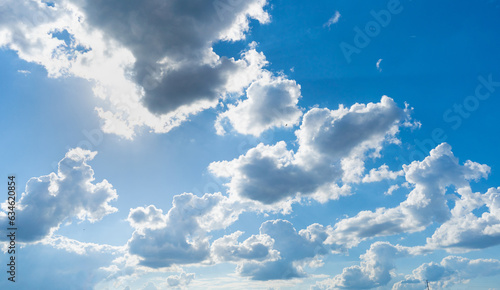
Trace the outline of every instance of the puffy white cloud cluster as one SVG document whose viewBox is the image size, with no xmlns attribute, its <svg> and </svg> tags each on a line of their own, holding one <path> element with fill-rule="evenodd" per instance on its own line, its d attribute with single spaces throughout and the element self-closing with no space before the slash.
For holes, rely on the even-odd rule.
<svg viewBox="0 0 500 290">
<path fill-rule="evenodd" d="M 406 232 L 421 231 L 433 222 L 442 223 L 450 218 L 450 212 L 445 195 L 448 187 L 452 186 L 456 188 L 468 187 L 471 180 L 475 180 L 487 176 L 490 170 L 488 166 L 469 161 L 462 165 L 459 164 L 458 160 L 453 154 L 449 145 L 444 143 L 431 150 L 429 156 L 422 161 L 415 161 L 408 165 L 403 166 L 406 181 L 414 187 L 405 201 L 395 208 L 379 208 L 374 211 L 361 211 L 356 216 L 342 220 L 335 225 L 332 236 L 329 238 L 329 242 L 350 247 L 357 245 L 360 241 L 371 237 L 393 235 Z"/>
<path fill-rule="evenodd" d="M 490 188 L 485 194 L 477 193 L 473 193 L 469 186 L 458 190 L 460 194 L 461 198 L 457 200 L 454 208 L 451 212 L 451 218 L 439 227 L 431 237 L 427 239 L 428 247 L 433 248 L 443 248 L 453 252 L 460 252 L 475 249 L 480 249 L 500 244 L 500 188 Z M 487 210 L 478 217 L 472 211 L 482 207 L 486 206 Z"/>
<path fill-rule="evenodd" d="M 315 288 L 320 289 L 368 289 L 386 285 L 392 279 L 392 275 L 391 271 L 395 268 L 394 259 L 411 255 L 414 250 L 410 248 L 397 245 L 395 246 L 387 242 L 376 242 L 370 246 L 366 253 L 360 256 L 361 261 L 360 265 L 344 268 L 342 273 L 331 279 L 325 280 L 317 283 Z"/>
<path fill-rule="evenodd" d="M 109 204 L 119 196 L 108 181 L 104 180 L 98 183 L 94 183 L 94 170 L 86 163 L 94 158 L 97 153 L 78 148 L 69 150 L 63 159 L 59 162 L 58 173 L 53 173 L 44 176 L 31 178 L 28 182 L 16 209 L 16 225 L 23 230 L 18 233 L 17 240 L 24 242 L 35 242 L 50 236 L 64 222 L 71 222 L 73 218 L 95 222 L 100 220 L 105 216 L 118 210 Z M 1 211 L 0 223 L 7 224 L 7 215 Z M 2 203 L 2 207 L 5 211 L 8 203 Z M 2 229 L 2 238 L 6 237 Z"/>
<path fill-rule="evenodd" d="M 168 277 L 167 278 L 167 283 L 169 287 L 184 287 L 188 286 L 195 277 L 195 273 L 185 273 L 183 272 L 178 275 L 172 275 Z"/>
<path fill-rule="evenodd" d="M 263 260 L 276 259 L 279 254 L 276 250 L 273 250 L 274 240 L 267 234 L 253 235 L 241 243 L 238 243 L 238 239 L 244 232 L 238 231 L 228 235 L 226 235 L 214 241 L 211 246 L 211 250 L 212 258 L 217 262 L 236 262 L 246 260 Z"/>
<path fill-rule="evenodd" d="M 495 259 L 475 259 L 473 260 L 461 257 L 453 256 L 448 256 L 439 263 L 431 262 L 422 265 L 413 271 L 412 275 L 408 275 L 405 279 L 394 284 L 392 290 L 423 289 L 422 286 L 425 286 L 425 281 L 429 281 L 430 285 L 434 288 L 443 289 L 458 284 L 467 283 L 471 279 L 496 275 L 500 274 L 500 261 Z"/>
<path fill-rule="evenodd" d="M 131 225 L 136 229 L 128 243 L 129 252 L 141 258 L 140 264 L 153 268 L 168 267 L 175 264 L 188 264 L 204 262 L 210 258 L 210 245 L 208 232 L 226 227 L 235 221 L 240 213 L 227 198 L 218 193 L 214 194 L 205 194 L 202 198 L 189 193 L 185 193 L 180 195 L 174 196 L 171 209 L 164 215 L 152 205 L 146 209 L 142 208 L 132 209 L 128 219 Z"/>
<path fill-rule="evenodd" d="M 244 261 L 238 265 L 237 271 L 240 275 L 249 277 L 254 280 L 264 280 L 287 279 L 307 276 L 302 267 L 307 266 L 313 267 L 321 265 L 321 257 L 329 253 L 329 247 L 323 243 L 327 237 L 324 233 L 322 225 L 314 224 L 303 230 L 297 232 L 291 223 L 285 220 L 271 220 L 263 223 L 260 229 L 260 235 L 266 235 L 270 237 L 274 240 L 274 249 L 280 253 L 277 259 L 265 261 Z"/>
<path fill-rule="evenodd" d="M 357 104 L 348 109 L 342 106 L 337 110 L 313 108 L 304 115 L 300 129 L 296 131 L 297 141 L 299 146 L 296 153 L 287 149 L 286 143 L 281 141 L 274 145 L 259 145 L 238 158 L 231 161 L 212 162 L 208 169 L 217 176 L 230 178 L 228 192 L 233 196 L 243 199 L 257 201 L 264 204 L 272 204 L 291 198 L 309 195 L 322 202 L 332 199 L 338 199 L 340 195 L 347 195 L 350 191 L 346 185 L 339 187 L 338 183 L 342 177 L 345 181 L 357 181 L 364 171 L 364 160 L 368 154 L 376 156 L 381 149 L 384 141 L 392 142 L 398 130 L 400 121 L 405 119 L 405 111 L 399 108 L 392 100 L 384 95 L 379 103 Z M 357 174 L 351 176 L 353 163 L 357 169 Z"/>
<path fill-rule="evenodd" d="M 161 209 L 157 209 L 154 205 L 151 205 L 146 208 L 142 207 L 135 208 L 130 210 L 129 215 L 127 219 L 132 227 L 138 230 L 138 231 L 142 231 L 146 229 L 155 229 L 164 228 L 166 225 L 166 217 Z"/>
</svg>

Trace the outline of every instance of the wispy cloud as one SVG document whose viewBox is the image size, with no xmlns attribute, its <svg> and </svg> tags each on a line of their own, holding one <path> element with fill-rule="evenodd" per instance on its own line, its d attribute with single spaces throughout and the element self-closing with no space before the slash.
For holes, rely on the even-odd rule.
<svg viewBox="0 0 500 290">
<path fill-rule="evenodd" d="M 21 74 L 27 75 L 31 73 L 30 71 L 26 70 L 18 70 L 17 72 Z"/>
<path fill-rule="evenodd" d="M 384 59 L 379 59 L 376 64 L 377 69 L 381 72 L 382 70 L 380 67 L 380 65 L 383 60 Z"/>
<path fill-rule="evenodd" d="M 334 15 L 322 26 L 330 28 L 330 26 L 336 23 L 340 20 L 341 15 L 339 11 L 335 11 Z"/>
</svg>

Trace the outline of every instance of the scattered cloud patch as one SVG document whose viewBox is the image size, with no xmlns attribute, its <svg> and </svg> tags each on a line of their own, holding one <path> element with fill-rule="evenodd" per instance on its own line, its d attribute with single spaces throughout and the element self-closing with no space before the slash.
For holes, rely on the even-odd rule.
<svg viewBox="0 0 500 290">
<path fill-rule="evenodd" d="M 497 275 L 500 275 L 500 261 L 495 259 L 477 259 L 473 260 L 461 257 L 453 256 L 447 256 L 439 263 L 431 262 L 422 265 L 413 271 L 412 275 L 408 275 L 403 281 L 398 282 L 393 286 L 393 290 L 412 289 L 416 289 L 420 286 L 425 285 L 425 281 L 429 281 L 430 287 L 441 289 L 447 288 L 459 284 L 466 284 L 472 279 Z"/>
<path fill-rule="evenodd" d="M 462 252 L 489 247 L 500 244 L 500 188 L 490 188 L 485 194 L 477 193 L 473 193 L 470 187 L 459 188 L 460 199 L 455 202 L 455 206 L 451 212 L 451 218 L 439 227 L 431 237 L 427 239 L 428 247 L 436 249 L 440 248 L 452 252 Z M 472 211 L 483 206 L 486 206 L 488 210 L 478 217 Z"/>
<path fill-rule="evenodd" d="M 360 256 L 361 261 L 360 265 L 344 268 L 342 273 L 331 279 L 325 280 L 317 283 L 315 289 L 368 289 L 387 285 L 393 277 L 391 272 L 395 267 L 395 259 L 413 254 L 411 248 L 400 246 L 398 245 L 394 246 L 387 242 L 376 242 L 370 246 L 366 253 Z"/>
<path fill-rule="evenodd" d="M 415 161 L 408 165 L 403 166 L 406 181 L 413 187 L 406 200 L 394 208 L 379 208 L 374 211 L 361 211 L 356 216 L 342 220 L 336 224 L 329 242 L 349 247 L 356 246 L 360 241 L 371 237 L 393 235 L 408 232 L 421 231 L 433 222 L 444 223 L 450 218 L 451 214 L 445 197 L 446 189 L 451 186 L 458 188 L 469 186 L 469 181 L 487 177 L 491 169 L 486 165 L 482 165 L 468 160 L 464 165 L 460 165 L 457 158 L 453 154 L 449 145 L 444 143 L 431 150 L 430 155 L 422 161 Z"/>
</svg>

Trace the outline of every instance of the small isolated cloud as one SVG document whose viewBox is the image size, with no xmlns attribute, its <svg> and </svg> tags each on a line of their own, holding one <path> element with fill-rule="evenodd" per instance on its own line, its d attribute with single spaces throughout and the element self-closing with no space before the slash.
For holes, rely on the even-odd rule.
<svg viewBox="0 0 500 290">
<path fill-rule="evenodd" d="M 18 240 L 25 242 L 35 242 L 51 235 L 64 222 L 70 222 L 73 218 L 95 222 L 101 220 L 104 216 L 116 212 L 116 208 L 108 204 L 119 196 L 108 181 L 104 180 L 98 183 L 94 183 L 94 170 L 86 163 L 94 158 L 97 153 L 78 148 L 69 150 L 63 159 L 59 162 L 58 173 L 53 173 L 44 176 L 31 178 L 26 185 L 26 189 L 18 203 L 16 221 L 18 227 L 24 229 L 18 233 Z M 8 220 L 4 212 L 0 212 L 0 223 L 6 224 Z M 1 207 L 5 210 L 8 204 L 4 203 Z M 3 238 L 7 237 L 1 229 Z"/>
<path fill-rule="evenodd" d="M 390 186 L 388 190 L 383 194 L 385 195 L 392 195 L 394 191 L 398 190 L 399 188 L 400 190 L 400 185 L 397 184 L 395 185 Z"/>
<path fill-rule="evenodd" d="M 31 74 L 31 71 L 25 70 L 18 70 L 17 72 L 21 74 L 26 75 Z"/>
<path fill-rule="evenodd" d="M 332 25 L 336 23 L 340 20 L 341 14 L 340 15 L 339 11 L 335 11 L 334 15 L 322 26 L 330 28 L 331 26 Z"/>
<path fill-rule="evenodd" d="M 230 178 L 228 185 L 230 194 L 235 197 L 259 202 L 263 204 L 271 204 L 301 196 L 310 196 L 324 202 L 331 199 L 338 199 L 340 194 L 348 194 L 350 188 L 336 185 L 343 174 L 351 174 L 351 167 L 355 165 L 357 174 L 348 178 L 355 180 L 359 179 L 364 170 L 364 160 L 369 152 L 375 157 L 381 149 L 383 142 L 393 140 L 398 131 L 399 122 L 404 119 L 404 111 L 397 106 L 392 99 L 383 96 L 379 103 L 357 104 L 348 109 L 342 106 L 337 110 L 313 108 L 304 115 L 300 129 L 295 132 L 299 146 L 298 151 L 288 150 L 285 142 L 281 141 L 274 145 L 259 145 L 238 158 L 231 161 L 212 162 L 208 169 L 217 176 Z"/>
<path fill-rule="evenodd" d="M 377 70 L 379 70 L 381 73 L 382 70 L 380 66 L 380 65 L 383 60 L 384 59 L 379 59 L 376 64 Z"/>
</svg>

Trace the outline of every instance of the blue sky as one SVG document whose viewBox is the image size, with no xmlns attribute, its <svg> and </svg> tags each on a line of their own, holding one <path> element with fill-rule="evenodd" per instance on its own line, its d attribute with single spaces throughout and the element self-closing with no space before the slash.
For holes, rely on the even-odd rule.
<svg viewBox="0 0 500 290">
<path fill-rule="evenodd" d="M 389 0 L 379 1 L 306 1 L 227 0 L 201 1 L 153 0 L 132 2 L 63 0 L 57 1 L 22 0 L 0 2 L 0 118 L 3 141 L 0 150 L 0 176 L 6 180 L 3 200 L 7 198 L 7 176 L 17 176 L 17 219 L 16 283 L 10 282 L 4 269 L 0 282 L 1 289 L 30 289 L 41 285 L 55 289 L 423 289 L 427 280 L 432 289 L 496 289 L 500 283 L 500 158 L 497 153 L 499 140 L 500 70 L 498 30 L 500 3 L 494 0 L 477 2 Z M 11 257 L 7 251 L 7 203 L 0 209 L 2 265 Z"/>
</svg>

